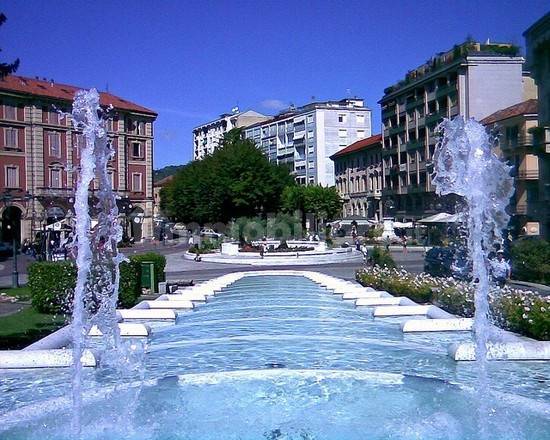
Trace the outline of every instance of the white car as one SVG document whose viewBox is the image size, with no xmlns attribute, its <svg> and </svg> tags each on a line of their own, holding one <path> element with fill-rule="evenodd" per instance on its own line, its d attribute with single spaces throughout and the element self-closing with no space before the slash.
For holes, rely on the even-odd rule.
<svg viewBox="0 0 550 440">
<path fill-rule="evenodd" d="M 200 236 L 203 237 L 219 239 L 219 238 L 223 237 L 223 234 L 215 232 L 213 229 L 209 228 L 202 228 L 200 232 Z"/>
</svg>

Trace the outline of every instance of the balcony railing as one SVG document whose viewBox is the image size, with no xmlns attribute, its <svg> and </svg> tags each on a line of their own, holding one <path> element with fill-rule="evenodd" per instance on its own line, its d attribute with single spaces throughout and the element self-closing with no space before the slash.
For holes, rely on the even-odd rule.
<svg viewBox="0 0 550 440">
<path fill-rule="evenodd" d="M 428 114 L 425 119 L 426 124 L 430 124 L 434 122 L 439 122 L 444 116 L 437 112 L 433 112 L 429 114 Z"/>
<path fill-rule="evenodd" d="M 441 97 L 447 95 L 452 92 L 456 90 L 456 84 L 457 83 L 453 82 L 451 83 L 443 86 L 439 86 L 436 91 L 436 97 Z"/>
<path fill-rule="evenodd" d="M 396 114 L 396 110 L 394 106 L 393 108 L 388 110 L 382 111 L 382 119 L 390 118 Z"/>
<path fill-rule="evenodd" d="M 399 133 L 405 130 L 405 128 L 403 125 L 399 125 L 395 127 L 390 127 L 389 130 L 389 135 L 392 136 L 395 134 Z"/>
</svg>

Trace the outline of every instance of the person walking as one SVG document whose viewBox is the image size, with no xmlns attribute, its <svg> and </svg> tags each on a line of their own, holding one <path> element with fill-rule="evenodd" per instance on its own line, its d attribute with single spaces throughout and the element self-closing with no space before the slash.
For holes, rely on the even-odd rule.
<svg viewBox="0 0 550 440">
<path fill-rule="evenodd" d="M 403 254 L 407 254 L 407 239 L 408 239 L 406 235 L 403 235 L 402 238 L 402 240 Z"/>
<path fill-rule="evenodd" d="M 511 274 L 511 267 L 508 261 L 504 259 L 504 252 L 500 249 L 497 254 L 495 259 L 491 260 L 491 267 L 492 277 L 495 282 L 502 288 L 505 284 L 507 279 L 509 279 Z"/>
</svg>

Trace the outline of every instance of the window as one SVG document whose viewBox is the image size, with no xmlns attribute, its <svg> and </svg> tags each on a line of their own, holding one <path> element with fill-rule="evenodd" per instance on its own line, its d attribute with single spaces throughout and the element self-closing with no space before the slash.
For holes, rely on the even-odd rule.
<svg viewBox="0 0 550 440">
<path fill-rule="evenodd" d="M 143 135 L 145 135 L 145 122 L 141 121 L 138 123 L 137 124 L 137 128 L 138 134 Z"/>
<path fill-rule="evenodd" d="M 115 189 L 114 182 L 114 171 L 110 170 L 109 170 L 107 175 L 109 183 L 110 183 L 110 187 L 111 189 Z"/>
<path fill-rule="evenodd" d="M 49 110 L 48 121 L 51 124 L 59 124 L 59 115 L 56 110 L 51 110 L 50 112 Z"/>
<path fill-rule="evenodd" d="M 339 129 L 338 132 L 339 137 L 347 137 L 347 130 L 345 129 Z"/>
<path fill-rule="evenodd" d="M 7 148 L 17 148 L 18 146 L 18 134 L 17 129 L 11 128 L 6 128 L 5 131 L 5 144 Z"/>
<path fill-rule="evenodd" d="M 141 192 L 142 190 L 142 174 L 140 173 L 133 173 L 132 176 L 132 188 L 134 192 Z"/>
<path fill-rule="evenodd" d="M 62 170 L 58 168 L 53 168 L 51 169 L 50 170 L 50 187 L 55 188 L 61 188 L 62 186 L 61 172 Z"/>
<path fill-rule="evenodd" d="M 315 179 L 314 176 L 310 176 L 309 179 L 309 184 L 313 184 L 315 183 Z"/>
<path fill-rule="evenodd" d="M 313 123 L 313 115 L 308 115 L 307 118 L 307 123 Z"/>
<path fill-rule="evenodd" d="M 314 132 L 313 130 L 309 130 L 307 134 L 307 138 L 310 139 L 312 139 L 314 136 Z"/>
<path fill-rule="evenodd" d="M 16 108 L 15 106 L 8 105 L 4 105 L 4 118 L 6 119 L 15 120 L 17 119 Z"/>
<path fill-rule="evenodd" d="M 365 130 L 357 130 L 357 138 L 360 139 L 365 138 Z"/>
<path fill-rule="evenodd" d="M 53 132 L 48 134 L 49 142 L 50 156 L 55 157 L 61 157 L 61 155 L 60 134 L 58 133 Z"/>
<path fill-rule="evenodd" d="M 308 167 L 309 169 L 313 169 L 315 167 L 314 162 L 315 161 L 309 161 L 308 163 Z"/>
<path fill-rule="evenodd" d="M 347 115 L 345 114 L 339 114 L 338 117 L 338 122 L 341 123 L 346 123 L 347 117 Z"/>
<path fill-rule="evenodd" d="M 361 114 L 357 114 L 356 117 L 356 123 L 359 124 L 364 124 L 365 120 L 365 115 Z"/>
<path fill-rule="evenodd" d="M 79 148 L 84 148 L 86 144 L 85 143 L 85 138 L 83 134 L 78 134 L 76 135 L 75 146 Z"/>
<path fill-rule="evenodd" d="M 137 142 L 133 142 L 132 145 L 132 156 L 135 158 L 140 158 L 142 157 L 141 150 L 141 143 Z"/>
<path fill-rule="evenodd" d="M 5 178 L 5 186 L 8 188 L 19 188 L 19 177 L 18 168 L 17 166 L 9 165 L 10 166 L 6 166 L 5 171 L 6 169 Z"/>
</svg>

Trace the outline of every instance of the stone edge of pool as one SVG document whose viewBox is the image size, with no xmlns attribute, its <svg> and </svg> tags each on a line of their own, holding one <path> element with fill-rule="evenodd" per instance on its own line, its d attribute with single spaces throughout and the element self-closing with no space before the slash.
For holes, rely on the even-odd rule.
<svg viewBox="0 0 550 440">
<path fill-rule="evenodd" d="M 395 297 L 384 291 L 379 291 L 331 276 L 312 271 L 290 270 L 267 270 L 263 271 L 242 271 L 224 275 L 194 286 L 178 289 L 174 294 L 165 294 L 152 301 L 143 301 L 132 308 L 117 310 L 118 326 L 122 337 L 149 337 L 151 330 L 147 322 L 175 322 L 179 310 L 189 310 L 208 302 L 208 298 L 214 296 L 223 289 L 244 277 L 271 276 L 277 275 L 300 276 L 307 278 L 336 295 L 341 295 L 343 301 L 354 301 L 356 306 L 373 308 L 374 319 L 383 319 L 387 317 L 411 317 L 401 325 L 402 332 L 431 332 L 472 331 L 473 320 L 452 315 L 433 305 L 420 305 L 405 297 Z M 18 369 L 70 367 L 74 361 L 72 351 L 69 347 L 71 339 L 71 329 L 68 325 L 21 350 L 12 350 L 0 351 L 0 369 Z M 492 360 L 550 360 L 550 342 L 533 340 L 494 327 L 500 341 L 488 345 L 488 358 Z M 449 345 L 449 355 L 456 361 L 475 361 L 475 352 L 473 343 L 461 343 Z M 100 360 L 97 354 L 87 349 L 82 356 L 83 365 L 87 367 L 96 367 Z M 90 336 L 101 336 L 100 330 L 95 325 L 90 331 Z"/>
</svg>

